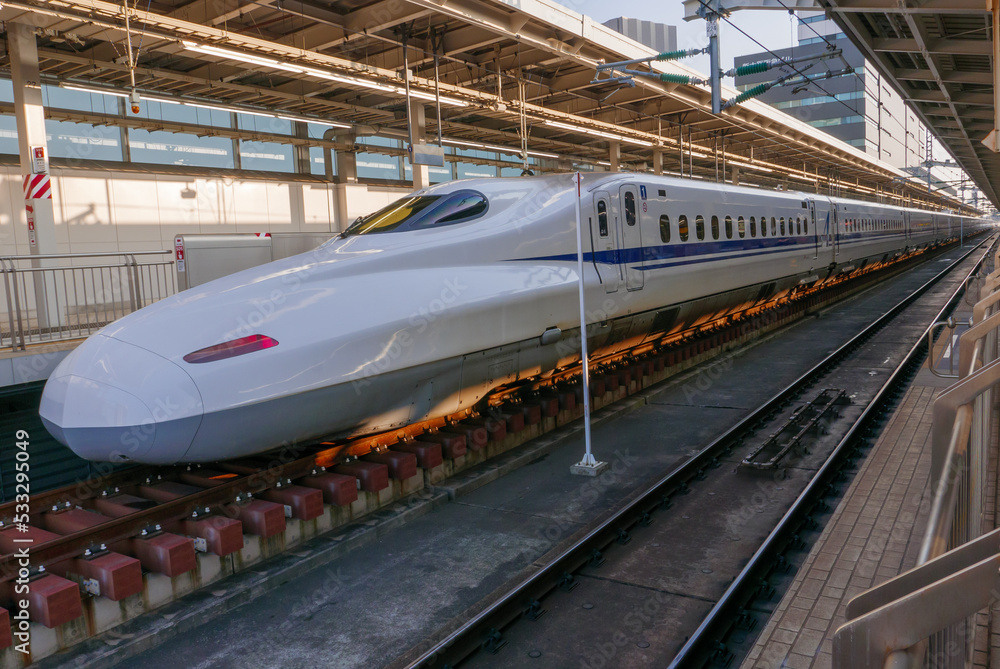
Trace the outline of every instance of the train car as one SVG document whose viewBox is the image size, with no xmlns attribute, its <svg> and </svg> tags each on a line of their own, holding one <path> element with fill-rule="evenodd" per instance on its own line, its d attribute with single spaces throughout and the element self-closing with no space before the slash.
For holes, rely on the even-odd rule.
<svg viewBox="0 0 1000 669">
<path fill-rule="evenodd" d="M 40 408 L 41 419 L 53 436 L 85 459 L 163 464 L 220 460 L 261 452 L 291 441 L 377 433 L 477 405 L 493 390 L 579 363 L 575 208 L 578 194 L 569 174 L 548 176 L 449 182 L 418 191 L 362 219 L 314 251 L 247 270 L 188 290 L 128 315 L 90 337 L 60 364 L 46 384 Z M 776 192 L 648 175 L 602 173 L 583 177 L 581 210 L 586 250 L 587 343 L 598 357 L 719 317 L 915 248 L 941 243 L 952 236 L 953 216 L 794 192 Z"/>
</svg>

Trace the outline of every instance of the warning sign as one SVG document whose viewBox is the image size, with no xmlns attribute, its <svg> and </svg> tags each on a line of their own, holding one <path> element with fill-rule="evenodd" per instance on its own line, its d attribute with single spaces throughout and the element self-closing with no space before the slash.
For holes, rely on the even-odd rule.
<svg viewBox="0 0 1000 669">
<path fill-rule="evenodd" d="M 32 205 L 26 205 L 26 212 L 29 244 L 29 246 L 34 247 L 37 245 L 35 226 L 35 215 Z"/>
<path fill-rule="evenodd" d="M 45 147 L 40 146 L 31 147 L 32 169 L 32 173 L 37 174 L 47 174 L 47 163 L 45 153 Z"/>
<path fill-rule="evenodd" d="M 185 272 L 185 262 L 184 247 L 182 238 L 175 238 L 175 253 L 178 272 Z"/>
</svg>

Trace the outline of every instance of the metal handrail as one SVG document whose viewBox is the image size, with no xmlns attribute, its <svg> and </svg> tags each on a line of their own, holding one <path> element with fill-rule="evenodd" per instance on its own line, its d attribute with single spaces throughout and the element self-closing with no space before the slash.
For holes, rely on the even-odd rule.
<svg viewBox="0 0 1000 669">
<path fill-rule="evenodd" d="M 0 295 L 0 314 L 6 304 L 8 333 L 2 333 L 3 338 L 10 337 L 9 348 L 24 350 L 29 342 L 54 341 L 84 337 L 106 324 L 157 300 L 176 292 L 176 278 L 172 270 L 173 258 L 142 261 L 154 256 L 172 256 L 172 250 L 157 251 L 81 253 L 16 256 L 0 256 L 0 266 L 4 287 Z M 34 261 L 57 261 L 61 259 L 101 259 L 116 258 L 116 263 L 100 262 L 76 265 L 64 263 Z M 32 266 L 18 266 L 18 261 L 32 261 Z"/>
<path fill-rule="evenodd" d="M 940 378 L 960 378 L 960 374 L 947 373 L 949 374 L 938 372 L 935 366 L 934 349 L 935 332 L 942 327 L 947 327 L 953 331 L 958 324 L 954 319 L 950 317 L 945 321 L 939 321 L 932 324 L 927 331 L 928 353 L 928 369 L 934 375 Z M 954 347 L 952 347 L 952 353 L 949 359 L 953 365 L 954 355 Z M 952 340 L 949 336 L 949 345 Z"/>
<path fill-rule="evenodd" d="M 52 254 L 0 256 L 0 258 L 8 260 L 41 260 L 71 258 L 109 257 L 124 256 L 168 255 L 174 252 L 170 250 L 164 250 L 162 251 L 117 252 L 79 253 L 57 254 Z"/>
<path fill-rule="evenodd" d="M 927 527 L 920 548 L 916 568 L 854 598 L 847 606 L 847 622 L 836 631 L 833 644 L 833 666 L 839 669 L 880 666 L 886 669 L 900 669 L 923 665 L 932 635 L 938 645 L 952 643 L 967 625 L 970 616 L 996 600 L 1000 591 L 1000 529 L 977 539 L 981 525 L 982 482 L 975 476 L 982 442 L 972 440 L 973 424 L 983 420 L 983 407 L 992 405 L 984 399 L 1000 381 L 1000 359 L 986 345 L 988 337 L 1000 329 L 1000 275 L 1000 269 L 983 277 L 969 329 L 960 335 L 957 347 L 959 360 L 958 381 L 941 393 L 933 404 L 931 488 L 934 494 Z M 944 326 L 955 328 L 955 320 L 935 322 L 928 334 L 929 369 L 939 377 L 950 378 L 934 370 L 933 331 Z M 996 242 L 983 258 L 992 257 L 1000 268 L 1000 251 Z M 990 426 L 981 422 L 976 434 L 988 431 Z M 951 542 L 962 544 L 949 552 Z M 952 343 L 952 360 L 956 353 Z"/>
</svg>

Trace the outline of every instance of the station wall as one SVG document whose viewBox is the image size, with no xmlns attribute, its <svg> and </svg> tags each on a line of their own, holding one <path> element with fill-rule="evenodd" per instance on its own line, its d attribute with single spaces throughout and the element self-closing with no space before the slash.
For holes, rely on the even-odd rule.
<svg viewBox="0 0 1000 669">
<path fill-rule="evenodd" d="M 83 253 L 170 250 L 175 234 L 297 232 L 336 232 L 358 216 L 373 212 L 409 191 L 408 187 L 364 185 L 340 186 L 317 179 L 288 177 L 199 176 L 100 169 L 62 169 L 52 166 L 53 204 L 59 253 Z M 17 165 L 0 165 L 0 255 L 28 255 L 29 251 L 20 169 Z M 339 209 L 340 199 L 345 199 L 345 209 Z"/>
</svg>

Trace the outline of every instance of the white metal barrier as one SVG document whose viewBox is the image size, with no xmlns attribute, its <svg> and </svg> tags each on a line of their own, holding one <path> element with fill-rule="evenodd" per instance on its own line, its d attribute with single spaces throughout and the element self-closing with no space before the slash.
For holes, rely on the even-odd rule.
<svg viewBox="0 0 1000 669">
<path fill-rule="evenodd" d="M 0 289 L 0 347 L 24 350 L 27 345 L 84 337 L 113 321 L 146 305 L 176 293 L 176 286 L 171 251 L 161 251 L 125 253 L 67 254 L 0 257 L 0 273 L 3 285 Z"/>
<path fill-rule="evenodd" d="M 958 382 L 940 393 L 933 408 L 931 484 L 934 495 L 927 528 L 922 541 L 917 567 L 854 598 L 847 606 L 847 623 L 838 629 L 833 640 L 833 665 L 835 669 L 938 667 L 948 669 L 972 666 L 976 613 L 1000 599 L 1000 529 L 983 534 L 987 505 L 989 463 L 999 455 L 994 439 L 994 388 L 1000 380 L 997 331 L 1000 324 L 1000 253 L 995 244 L 991 251 L 993 272 L 976 276 L 982 281 L 969 328 L 958 339 Z"/>
</svg>

